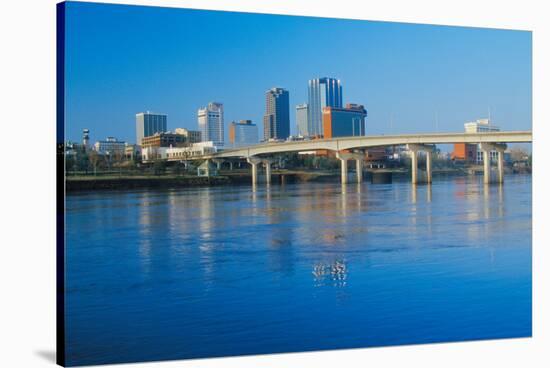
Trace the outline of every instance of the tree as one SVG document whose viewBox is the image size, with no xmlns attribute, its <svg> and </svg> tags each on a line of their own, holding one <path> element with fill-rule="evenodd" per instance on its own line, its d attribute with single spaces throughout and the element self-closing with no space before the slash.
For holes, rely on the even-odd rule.
<svg viewBox="0 0 550 368">
<path fill-rule="evenodd" d="M 519 147 L 515 147 L 511 149 L 510 150 L 510 157 L 513 162 L 528 161 L 530 156 L 528 152 L 524 149 Z"/>
<path fill-rule="evenodd" d="M 94 176 L 98 175 L 97 174 L 97 168 L 100 162 L 101 157 L 100 156 L 96 151 L 90 151 L 89 155 L 88 156 L 89 161 L 91 164 L 94 172 Z"/>
</svg>

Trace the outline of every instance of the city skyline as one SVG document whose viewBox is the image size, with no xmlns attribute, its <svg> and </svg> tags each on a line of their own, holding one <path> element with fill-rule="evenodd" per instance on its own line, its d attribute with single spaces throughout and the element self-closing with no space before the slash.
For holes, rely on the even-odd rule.
<svg viewBox="0 0 550 368">
<path fill-rule="evenodd" d="M 92 142 L 108 135 L 133 142 L 135 112 L 149 110 L 169 115 L 169 131 L 179 127 L 197 130 L 196 111 L 208 101 L 221 101 L 224 105 L 225 121 L 248 119 L 262 127 L 265 90 L 279 85 L 290 91 L 290 108 L 307 101 L 307 80 L 328 76 L 342 80 L 346 88 L 344 101 L 364 104 L 369 111 L 366 134 L 388 134 L 442 131 L 461 131 L 465 122 L 489 116 L 504 130 L 527 129 L 531 126 L 531 37 L 530 32 L 458 27 L 454 27 L 223 12 L 158 8 L 150 7 L 68 3 L 73 22 L 68 22 L 67 50 L 73 57 L 67 61 L 67 88 L 72 91 L 67 100 L 67 140 L 80 141 L 84 127 L 90 129 Z M 194 53 L 193 48 L 223 29 L 232 41 L 221 44 L 222 59 L 214 59 Z M 154 23 L 163 18 L 165 23 L 154 32 L 126 30 L 121 24 L 145 19 Z M 318 50 L 306 40 L 329 35 L 331 53 L 323 57 L 311 58 Z M 259 41 L 268 39 L 273 50 L 288 50 L 286 59 L 270 58 L 265 45 Z M 102 18 L 105 29 L 90 31 L 88 20 Z M 214 27 L 189 37 L 204 20 L 210 20 Z M 245 43 L 239 36 L 252 26 L 259 31 Z M 297 134 L 295 114 L 290 113 L 290 134 Z M 140 46 L 150 51 L 137 58 L 132 48 Z M 220 27 L 230 16 L 235 28 Z M 128 43 L 119 50 L 114 47 L 122 38 Z M 247 58 L 233 58 L 240 52 L 247 52 Z M 364 46 L 356 47 L 359 40 L 369 40 Z M 140 89 L 142 78 L 149 86 Z M 296 40 L 290 36 L 296 31 L 299 35 Z M 282 34 L 274 38 L 278 29 Z"/>
</svg>

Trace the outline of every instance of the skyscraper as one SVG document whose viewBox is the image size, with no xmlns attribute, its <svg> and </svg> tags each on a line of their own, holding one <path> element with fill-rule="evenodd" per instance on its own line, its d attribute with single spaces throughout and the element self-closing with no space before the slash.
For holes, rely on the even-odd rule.
<svg viewBox="0 0 550 368">
<path fill-rule="evenodd" d="M 305 137 L 310 136 L 308 128 L 308 104 L 303 103 L 305 104 L 300 104 L 296 106 L 296 121 L 297 125 L 298 135 L 303 136 Z"/>
<path fill-rule="evenodd" d="M 167 116 L 163 114 L 157 114 L 147 111 L 148 112 L 140 113 L 136 114 L 136 144 L 141 146 L 141 142 L 143 137 L 151 136 L 157 133 L 167 132 Z"/>
<path fill-rule="evenodd" d="M 244 146 L 251 145 L 258 143 L 258 127 L 249 120 L 242 120 L 239 122 L 232 122 L 229 127 L 229 141 L 232 147 L 240 147 Z"/>
<path fill-rule="evenodd" d="M 340 81 L 336 79 L 327 77 L 309 80 L 308 87 L 308 130 L 309 136 L 318 136 L 323 134 L 322 115 L 322 109 L 325 107 L 329 107 L 342 108 L 342 89 Z"/>
<path fill-rule="evenodd" d="M 289 92 L 282 88 L 276 87 L 266 91 L 266 110 L 263 121 L 264 125 L 264 140 L 275 139 L 285 139 L 289 137 L 290 133 L 289 104 Z"/>
<path fill-rule="evenodd" d="M 210 102 L 207 106 L 199 109 L 198 112 L 198 126 L 201 133 L 201 138 L 203 142 L 212 141 L 216 147 L 223 147 L 224 143 L 224 119 L 223 104 L 216 102 Z"/>
</svg>

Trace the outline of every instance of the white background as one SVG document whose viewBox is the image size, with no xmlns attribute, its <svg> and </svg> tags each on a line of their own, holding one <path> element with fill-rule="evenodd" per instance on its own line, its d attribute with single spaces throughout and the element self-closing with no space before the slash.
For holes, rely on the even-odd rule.
<svg viewBox="0 0 550 368">
<path fill-rule="evenodd" d="M 21 1 L 1 1 L 0 24 L 0 136 L 0 225 L 0 367 L 37 367 L 52 366 L 55 354 L 55 0 Z M 522 29 L 533 31 L 533 107 L 534 153 L 533 238 L 534 338 L 524 339 L 333 351 L 318 353 L 287 354 L 140 364 L 135 367 L 299 367 L 310 366 L 321 367 L 410 366 L 427 367 L 550 366 L 549 307 L 548 293 L 550 289 L 549 230 L 550 219 L 546 218 L 548 202 L 550 145 L 549 128 L 550 10 L 545 9 L 545 1 L 397 0 L 373 1 L 347 0 L 317 1 L 295 0 L 225 0 L 177 1 L 113 1 L 109 2 L 229 10 L 440 24 Z"/>
</svg>

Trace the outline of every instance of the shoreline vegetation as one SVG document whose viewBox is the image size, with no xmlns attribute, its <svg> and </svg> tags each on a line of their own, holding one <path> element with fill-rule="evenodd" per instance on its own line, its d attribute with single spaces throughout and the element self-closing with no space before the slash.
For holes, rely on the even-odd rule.
<svg viewBox="0 0 550 368">
<path fill-rule="evenodd" d="M 221 170 L 217 176 L 198 176 L 185 173 L 181 174 L 166 173 L 161 175 L 120 173 L 112 172 L 82 175 L 72 174 L 65 177 L 65 192 L 108 190 L 157 189 L 181 188 L 203 186 L 236 185 L 249 185 L 251 181 L 251 175 L 249 170 L 238 170 L 230 171 Z M 272 183 L 277 184 L 303 182 L 336 182 L 340 180 L 340 170 L 273 170 L 272 175 Z M 388 174 L 395 179 L 405 179 L 409 175 L 409 170 L 405 168 L 394 168 L 390 169 L 373 169 L 365 171 L 365 182 L 380 182 L 373 180 L 373 176 L 379 174 Z M 433 175 L 456 175 L 461 176 L 478 175 L 482 173 L 482 167 L 465 167 L 461 168 L 445 168 L 433 170 Z M 519 171 L 508 169 L 506 173 L 517 173 Z M 263 176 L 260 172 L 260 184 L 263 180 Z M 530 173 L 522 170 L 521 173 Z"/>
<path fill-rule="evenodd" d="M 231 160 L 216 163 L 215 175 L 207 176 L 198 176 L 201 161 L 177 161 L 169 162 L 159 159 L 152 162 L 144 163 L 138 158 L 127 157 L 123 155 L 100 155 L 93 151 L 80 150 L 70 154 L 64 154 L 64 148 L 61 144 L 58 148 L 58 166 L 63 168 L 60 179 L 65 181 L 65 192 L 106 190 L 163 189 L 205 186 L 234 185 L 251 185 L 252 179 L 250 165 L 242 160 Z M 280 154 L 272 166 L 272 184 L 302 182 L 337 182 L 341 180 L 341 164 L 335 157 L 308 155 L 299 155 L 295 153 Z M 375 184 L 396 181 L 410 180 L 411 159 L 403 157 L 398 159 L 388 160 L 380 160 L 365 162 L 364 180 Z M 483 174 L 483 165 L 440 158 L 436 156 L 432 162 L 432 175 L 454 175 L 466 176 Z M 531 155 L 519 149 L 511 152 L 511 161 L 505 165 L 505 173 L 531 173 Z M 419 175 L 423 175 L 426 160 L 422 156 L 418 158 Z M 265 170 L 259 167 L 259 183 L 265 182 Z M 355 175 L 355 164 L 349 165 L 350 183 Z"/>
</svg>

